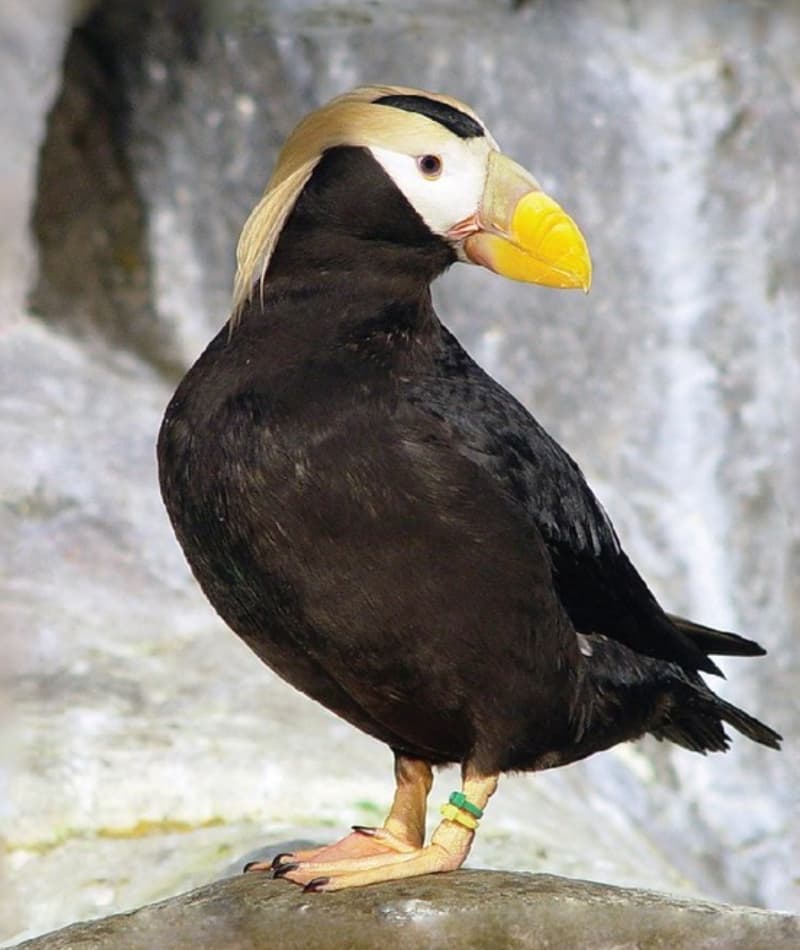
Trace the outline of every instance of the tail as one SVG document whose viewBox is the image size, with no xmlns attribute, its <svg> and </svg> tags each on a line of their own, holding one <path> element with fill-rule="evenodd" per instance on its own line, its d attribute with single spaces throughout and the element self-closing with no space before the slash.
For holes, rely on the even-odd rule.
<svg viewBox="0 0 800 950">
<path fill-rule="evenodd" d="M 650 730 L 659 740 L 669 740 L 688 749 L 704 754 L 709 751 L 727 751 L 730 745 L 730 739 L 723 726 L 723 721 L 753 741 L 777 750 L 781 747 L 782 735 L 742 710 L 717 696 L 698 678 L 699 683 L 694 683 L 694 695 L 680 703 L 666 720 Z"/>
<path fill-rule="evenodd" d="M 586 658 L 589 682 L 595 696 L 585 728 L 590 735 L 593 731 L 614 733 L 614 727 L 629 721 L 636 732 L 627 737 L 634 738 L 646 732 L 699 753 L 727 751 L 731 741 L 725 730 L 726 724 L 753 741 L 774 749 L 779 749 L 782 738 L 775 730 L 715 694 L 697 672 L 685 669 L 677 663 L 639 654 L 623 644 L 603 636 L 578 634 L 582 652 Z M 760 646 L 735 634 L 719 631 L 679 618 L 669 618 L 705 651 L 729 655 L 756 656 L 765 652 Z M 617 729 L 615 741 L 621 741 Z"/>
<path fill-rule="evenodd" d="M 694 622 L 685 618 L 669 614 L 670 621 L 697 646 L 700 650 L 709 655 L 746 656 L 763 656 L 767 651 L 755 642 L 730 632 L 720 631 Z"/>
<path fill-rule="evenodd" d="M 672 719 L 660 729 L 652 732 L 658 739 L 668 739 L 685 747 L 704 754 L 708 751 L 726 751 L 731 742 L 721 723 L 726 723 L 751 740 L 774 749 L 779 749 L 782 738 L 778 733 L 747 713 L 717 696 L 703 682 L 701 688 L 697 689 L 694 699 L 675 712 Z M 731 632 L 717 630 L 671 614 L 669 619 L 706 654 L 733 656 L 763 656 L 767 651 L 757 643 Z"/>
</svg>

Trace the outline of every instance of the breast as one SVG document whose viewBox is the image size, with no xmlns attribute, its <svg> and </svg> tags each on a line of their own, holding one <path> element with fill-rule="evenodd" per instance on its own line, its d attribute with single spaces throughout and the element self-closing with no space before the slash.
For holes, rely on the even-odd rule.
<svg viewBox="0 0 800 950">
<path fill-rule="evenodd" d="M 207 359 L 187 376 L 167 411 L 159 442 L 162 490 L 174 527 L 197 579 L 224 620 L 282 677 L 363 729 L 397 747 L 425 752 L 432 761 L 458 760 L 483 743 L 487 767 L 505 767 L 500 758 L 523 737 L 540 752 L 563 740 L 574 682 L 568 668 L 578 647 L 553 590 L 548 557 L 537 529 L 523 520 L 487 472 L 454 450 L 448 428 L 403 401 L 402 393 L 383 377 L 373 384 L 366 375 L 343 386 L 335 371 L 305 381 L 282 373 L 237 380 L 226 392 L 219 380 L 234 377 Z"/>
</svg>

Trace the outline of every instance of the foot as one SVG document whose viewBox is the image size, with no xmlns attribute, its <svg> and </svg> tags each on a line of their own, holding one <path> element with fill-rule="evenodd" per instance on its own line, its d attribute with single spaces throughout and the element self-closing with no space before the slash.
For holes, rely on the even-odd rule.
<svg viewBox="0 0 800 950">
<path fill-rule="evenodd" d="M 461 866 L 466 857 L 474 835 L 465 829 L 448 827 L 445 834 L 435 833 L 431 844 L 426 847 L 410 847 L 401 842 L 389 841 L 380 834 L 384 829 L 370 829 L 380 833 L 373 836 L 357 832 L 331 846 L 313 851 L 278 856 L 273 876 L 283 878 L 314 892 L 330 891 L 427 874 L 454 870 Z"/>
<path fill-rule="evenodd" d="M 403 853 L 415 850 L 413 844 L 404 841 L 382 828 L 355 826 L 352 833 L 332 844 L 318 848 L 278 854 L 271 862 L 257 861 L 249 863 L 245 868 L 245 872 L 276 871 L 275 876 L 285 876 L 283 869 L 288 870 L 289 866 L 318 863 L 327 864 L 343 861 L 374 857 L 382 854 Z"/>
<path fill-rule="evenodd" d="M 271 862 L 253 862 L 245 871 L 272 871 L 275 877 L 281 877 L 304 887 L 306 891 L 330 891 L 427 874 L 455 870 L 463 864 L 472 843 L 478 819 L 497 785 L 497 775 L 471 775 L 468 765 L 465 769 L 460 801 L 450 801 L 442 810 L 444 819 L 437 827 L 428 846 L 424 847 L 425 804 L 432 780 L 430 765 L 397 755 L 396 762 L 397 788 L 391 811 L 382 828 L 355 826 L 351 834 L 329 846 L 279 855 Z"/>
</svg>

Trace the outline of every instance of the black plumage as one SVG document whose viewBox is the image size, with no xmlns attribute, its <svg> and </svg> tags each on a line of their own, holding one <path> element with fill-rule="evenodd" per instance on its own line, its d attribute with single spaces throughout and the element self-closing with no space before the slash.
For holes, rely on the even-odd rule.
<svg viewBox="0 0 800 950">
<path fill-rule="evenodd" d="M 178 537 L 200 585 L 225 621 L 284 679 L 401 755 L 433 764 L 467 762 L 479 775 L 559 766 L 647 732 L 703 753 L 727 748 L 723 722 L 764 745 L 778 747 L 778 734 L 713 694 L 698 671 L 718 672 L 708 654 L 759 655 L 756 643 L 665 614 L 623 551 L 612 525 L 572 459 L 512 396 L 480 368 L 439 321 L 431 305 L 430 282 L 456 260 L 452 245 L 429 228 L 366 148 L 338 147 L 326 150 L 283 226 L 262 288 L 241 309 L 234 328 L 224 327 L 182 381 L 165 414 L 158 447 L 162 493 Z"/>
</svg>

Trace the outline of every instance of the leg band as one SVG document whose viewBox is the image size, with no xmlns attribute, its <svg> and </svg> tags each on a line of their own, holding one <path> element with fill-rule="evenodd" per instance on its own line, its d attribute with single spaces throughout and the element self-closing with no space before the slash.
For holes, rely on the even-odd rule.
<svg viewBox="0 0 800 950">
<path fill-rule="evenodd" d="M 476 830 L 479 823 L 472 815 L 451 804 L 448 803 L 441 806 L 440 811 L 443 817 L 447 820 L 458 823 L 470 830 Z"/>
<path fill-rule="evenodd" d="M 452 793 L 449 798 L 449 804 L 453 805 L 458 808 L 471 814 L 474 818 L 479 819 L 483 817 L 483 810 L 473 803 L 469 801 L 463 792 L 456 791 Z"/>
</svg>

